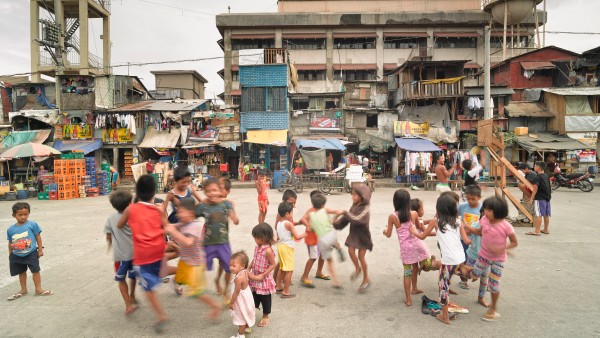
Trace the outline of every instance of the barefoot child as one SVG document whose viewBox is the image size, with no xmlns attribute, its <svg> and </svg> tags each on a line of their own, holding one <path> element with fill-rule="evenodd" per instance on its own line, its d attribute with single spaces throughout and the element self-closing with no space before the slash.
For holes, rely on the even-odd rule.
<svg viewBox="0 0 600 338">
<path fill-rule="evenodd" d="M 439 197 L 436 204 L 437 218 L 430 221 L 429 225 L 423 233 L 418 232 L 415 228 L 411 228 L 411 233 L 416 237 L 424 240 L 433 229 L 437 230 L 437 239 L 440 247 L 441 255 L 441 266 L 439 276 L 439 284 L 440 302 L 442 306 L 442 312 L 435 317 L 445 324 L 450 324 L 450 319 L 448 314 L 449 300 L 449 291 L 450 279 L 458 270 L 465 260 L 465 255 L 461 243 L 461 237 L 465 242 L 470 243 L 470 240 L 466 234 L 465 230 L 459 221 L 457 207 L 457 201 L 454 196 L 447 194 Z"/>
<path fill-rule="evenodd" d="M 178 223 L 177 212 L 176 212 L 179 202 L 183 198 L 187 198 L 194 197 L 199 203 L 203 200 L 196 188 L 191 182 L 191 174 L 187 167 L 180 166 L 174 169 L 173 173 L 174 187 L 167 194 L 163 206 L 164 210 L 166 210 L 170 202 L 172 207 L 172 212 L 169 214 L 168 221 L 173 224 Z"/>
<path fill-rule="evenodd" d="M 507 251 L 518 245 L 517 238 L 511 224 L 504 219 L 508 216 L 508 205 L 504 200 L 496 196 L 485 199 L 482 206 L 484 215 L 480 221 L 481 230 L 466 226 L 472 233 L 481 235 L 481 248 L 475 266 L 472 270 L 472 274 L 478 277 L 484 275 L 489 275 L 489 286 L 492 301 L 487 312 L 481 319 L 485 321 L 493 321 L 500 316 L 496 311 L 500 292 L 499 281 L 503 271 L 505 262 L 507 255 Z M 507 245 L 507 238 L 509 242 Z"/>
<path fill-rule="evenodd" d="M 306 237 L 306 233 L 298 233 L 293 222 L 293 208 L 288 202 L 282 202 L 278 208 L 278 213 L 282 219 L 276 227 L 278 236 L 278 253 L 280 264 L 280 269 L 277 278 L 277 293 L 282 294 L 281 298 L 291 298 L 295 297 L 295 294 L 291 294 L 289 288 L 294 267 L 294 256 L 295 252 L 294 245 L 294 239 L 301 239 Z M 283 288 L 281 288 L 282 282 L 283 280 Z"/>
<path fill-rule="evenodd" d="M 466 252 L 466 266 L 471 268 L 475 267 L 479 252 L 481 248 L 481 235 L 476 235 L 470 230 L 477 229 L 481 229 L 479 221 L 472 223 L 468 228 L 465 224 L 465 227 L 472 241 L 468 248 Z M 483 274 L 480 278 L 480 284 L 478 294 L 478 303 L 487 308 L 489 306 L 485 301 L 485 294 L 487 290 L 488 278 L 487 274 Z M 467 280 L 467 276 L 461 276 L 461 280 Z"/>
<path fill-rule="evenodd" d="M 16 219 L 17 223 L 9 227 L 7 231 L 9 258 L 9 267 L 11 276 L 19 275 L 20 291 L 7 298 L 10 302 L 28 294 L 26 279 L 27 277 L 27 268 L 31 271 L 35 289 L 35 296 L 49 296 L 53 294 L 52 291 L 42 289 L 39 259 L 44 255 L 41 234 L 42 230 L 36 222 L 28 220 L 31 208 L 29 204 L 24 202 L 17 202 L 12 207 L 12 216 Z"/>
<path fill-rule="evenodd" d="M 139 202 L 130 205 L 125 211 L 117 224 L 117 228 L 124 228 L 127 223 L 131 229 L 134 253 L 133 260 L 136 272 L 148 300 L 157 317 L 157 321 L 154 327 L 157 333 L 163 333 L 167 320 L 167 316 L 154 290 L 162 283 L 159 273 L 166 245 L 164 240 L 163 219 L 163 211 L 153 203 L 156 189 L 156 183 L 153 177 L 149 175 L 141 175 L 136 184 L 136 196 Z"/>
<path fill-rule="evenodd" d="M 341 230 L 348 224 L 350 224 L 350 231 L 345 243 L 348 248 L 349 255 L 355 267 L 355 271 L 351 275 L 351 280 L 358 278 L 362 271 L 363 277 L 362 282 L 358 290 L 360 293 L 365 292 L 369 286 L 368 269 L 365 258 L 367 250 L 372 251 L 373 245 L 369 229 L 370 217 L 370 205 L 371 191 L 366 185 L 356 186 L 352 191 L 352 199 L 353 203 L 349 211 L 344 211 L 341 216 L 336 219 L 333 224 L 337 230 Z"/>
<path fill-rule="evenodd" d="M 230 202 L 232 206 L 233 210 L 235 210 L 235 205 L 233 201 L 227 199 L 228 195 L 230 194 L 232 185 L 230 179 L 223 177 L 218 179 L 221 192 L 222 198 Z M 220 280 L 224 273 L 224 268 L 223 264 L 219 260 L 219 267 L 217 277 L 215 278 L 215 282 L 218 294 L 222 294 L 222 288 L 220 282 Z M 224 280 L 225 287 L 228 281 Z"/>
<path fill-rule="evenodd" d="M 411 295 L 423 292 L 416 287 L 419 268 L 419 263 L 423 270 L 427 271 L 439 269 L 439 265 L 434 256 L 430 256 L 428 248 L 424 242 L 411 234 L 411 229 L 416 227 L 413 222 L 418 221 L 418 212 L 409 210 L 410 202 L 410 195 L 408 191 L 404 189 L 399 189 L 394 194 L 393 201 L 395 212 L 388 217 L 388 226 L 382 233 L 389 238 L 392 233 L 392 228 L 395 227 L 399 242 L 404 272 L 405 303 L 407 307 L 412 305 Z"/>
<path fill-rule="evenodd" d="M 476 185 L 467 185 L 464 190 L 465 192 L 467 202 L 460 203 L 458 207 L 458 211 L 461 222 L 465 222 L 469 227 L 475 222 L 479 221 L 481 209 L 481 189 Z M 461 276 L 461 281 L 458 286 L 463 289 L 469 289 L 468 285 L 467 280 L 464 276 Z M 465 242 L 461 240 L 465 254 L 469 246 Z M 473 237 L 470 238 L 473 240 Z"/>
<path fill-rule="evenodd" d="M 300 222 L 306 226 L 306 232 L 305 243 L 307 247 L 309 257 L 305 265 L 305 269 L 301 278 L 301 285 L 308 288 L 314 288 L 315 286 L 309 278 L 310 271 L 314 263 L 318 258 L 317 269 L 315 278 L 325 280 L 331 280 L 328 275 L 323 274 L 322 270 L 324 265 L 324 260 L 319 254 L 317 245 L 318 241 L 317 235 L 311 229 L 309 221 L 309 214 L 316 210 L 311 207 L 306 212 Z M 321 192 L 318 190 L 313 190 L 310 194 L 311 199 L 316 194 Z"/>
<path fill-rule="evenodd" d="M 182 198 L 177 209 L 177 216 L 180 221 L 177 225 L 170 224 L 166 226 L 165 230 L 170 235 L 181 245 L 180 250 L 181 257 L 178 264 L 175 279 L 176 283 L 187 286 L 187 297 L 197 298 L 212 308 L 212 310 L 208 316 L 211 320 L 218 318 L 221 312 L 221 307 L 218 302 L 214 300 L 206 294 L 205 267 L 205 255 L 203 245 L 202 225 L 196 221 L 195 206 L 194 200 L 190 198 Z"/>
<path fill-rule="evenodd" d="M 252 235 L 256 243 L 253 259 L 250 265 L 251 269 L 249 276 L 252 293 L 254 300 L 255 308 L 259 308 L 262 303 L 263 316 L 258 325 L 260 327 L 266 327 L 269 322 L 269 316 L 271 312 L 272 298 L 272 294 L 275 293 L 275 283 L 272 273 L 275 267 L 275 255 L 271 247 L 274 242 L 274 235 L 272 227 L 265 222 L 254 227 L 252 231 Z"/>
<path fill-rule="evenodd" d="M 282 202 L 288 202 L 294 209 L 297 201 L 297 195 L 293 190 L 287 189 L 289 190 L 285 190 L 282 196 Z M 274 248 L 274 250 L 276 257 L 276 265 L 273 274 L 273 276 L 277 277 L 279 272 L 279 261 L 278 263 L 276 248 Z M 275 234 L 276 236 L 277 228 L 277 224 L 281 221 L 281 217 L 278 212 L 276 215 L 276 219 L 274 224 L 275 226 Z M 296 222 L 294 222 L 294 225 L 300 225 L 303 223 L 300 221 Z M 277 238 L 275 238 L 276 243 L 277 242 Z"/>
<path fill-rule="evenodd" d="M 116 226 L 124 211 L 131 203 L 132 199 L 132 194 L 128 191 L 119 190 L 112 192 L 109 196 L 110 204 L 118 211 L 107 219 L 104 229 L 109 250 L 113 246 L 113 258 L 115 266 L 115 279 L 118 283 L 119 289 L 126 306 L 125 315 L 130 315 L 136 310 L 135 301 L 135 296 L 136 276 L 133 267 L 133 247 L 131 230 L 127 224 L 121 230 Z M 130 278 L 130 286 L 127 285 L 126 276 Z"/>
<path fill-rule="evenodd" d="M 245 338 L 245 331 L 253 326 L 255 322 L 255 306 L 253 297 L 249 283 L 248 273 L 247 269 L 249 260 L 247 255 L 243 252 L 237 252 L 231 256 L 230 265 L 230 271 L 235 274 L 231 283 L 233 284 L 231 297 L 228 306 L 231 312 L 233 324 L 238 326 L 238 334 L 231 338 Z"/>
<path fill-rule="evenodd" d="M 257 196 L 259 210 L 258 223 L 264 223 L 266 216 L 269 203 L 267 192 L 268 186 L 266 179 L 265 170 L 263 169 L 259 171 L 258 178 L 255 183 L 256 189 L 258 193 L 258 198 Z"/>
</svg>

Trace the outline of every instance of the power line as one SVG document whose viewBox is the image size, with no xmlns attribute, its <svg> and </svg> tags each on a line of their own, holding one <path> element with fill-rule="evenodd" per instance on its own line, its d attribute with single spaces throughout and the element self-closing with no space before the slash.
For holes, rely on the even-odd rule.
<svg viewBox="0 0 600 338">
<path fill-rule="evenodd" d="M 581 32 L 563 31 L 546 31 L 546 33 L 551 34 L 563 34 L 580 35 L 600 35 L 600 32 Z"/>
<path fill-rule="evenodd" d="M 160 6 L 166 7 L 179 10 L 183 12 L 191 12 L 212 16 L 216 16 L 216 14 L 190 9 L 171 5 L 145 0 L 135 0 L 137 1 L 155 5 Z"/>
</svg>

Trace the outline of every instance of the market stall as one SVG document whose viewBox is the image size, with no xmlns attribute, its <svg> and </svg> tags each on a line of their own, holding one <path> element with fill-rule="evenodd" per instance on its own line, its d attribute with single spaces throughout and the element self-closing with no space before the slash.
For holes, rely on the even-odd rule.
<svg viewBox="0 0 600 338">
<path fill-rule="evenodd" d="M 396 156 L 398 160 L 398 175 L 396 179 L 397 182 L 412 183 L 420 182 L 431 169 L 434 162 L 434 154 L 442 151 L 442 149 L 432 142 L 428 140 L 414 137 L 410 138 L 396 138 L 395 140 L 397 145 Z"/>
</svg>

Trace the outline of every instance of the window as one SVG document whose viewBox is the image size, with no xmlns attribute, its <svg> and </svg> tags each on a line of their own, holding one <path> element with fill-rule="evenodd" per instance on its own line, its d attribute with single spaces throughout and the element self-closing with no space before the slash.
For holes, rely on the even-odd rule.
<svg viewBox="0 0 600 338">
<path fill-rule="evenodd" d="M 283 42 L 284 48 L 295 50 L 310 49 L 326 49 L 326 39 L 284 39 Z"/>
<path fill-rule="evenodd" d="M 233 71 L 231 73 L 233 83 L 234 82 L 239 82 L 239 71 Z"/>
<path fill-rule="evenodd" d="M 298 80 L 301 81 L 318 81 L 325 80 L 326 75 L 326 71 L 324 70 L 300 70 L 296 73 L 298 73 Z"/>
<path fill-rule="evenodd" d="M 311 97 L 309 102 L 309 109 L 323 110 L 325 107 L 325 101 L 323 97 Z"/>
<path fill-rule="evenodd" d="M 256 49 L 274 48 L 274 39 L 232 39 L 232 50 Z"/>
<path fill-rule="evenodd" d="M 258 87 L 256 88 L 246 88 L 242 91 L 241 100 L 241 111 L 247 112 L 258 111 L 266 111 L 265 94 L 265 87 Z"/>
<path fill-rule="evenodd" d="M 376 38 L 334 38 L 334 48 L 337 49 L 374 49 L 376 44 Z"/>
<path fill-rule="evenodd" d="M 435 40 L 435 47 L 438 48 L 477 48 L 477 38 L 473 37 L 437 37 Z"/>
<path fill-rule="evenodd" d="M 241 105 L 241 96 L 237 95 L 233 96 L 232 97 L 232 101 L 233 105 L 239 105 L 237 106 Z"/>
<path fill-rule="evenodd" d="M 287 88 L 283 87 L 272 87 L 267 89 L 268 97 L 268 101 L 267 110 L 274 111 L 287 111 L 287 103 L 286 105 L 287 97 Z"/>
<path fill-rule="evenodd" d="M 338 99 L 331 98 L 327 98 L 326 100 L 325 98 L 325 109 L 339 108 L 338 107 Z"/>
<path fill-rule="evenodd" d="M 343 75 L 343 79 L 340 75 L 340 71 L 336 71 L 334 74 L 334 80 L 352 81 L 369 80 L 376 80 L 377 78 L 376 70 L 350 70 L 346 71 L 342 71 Z"/>
<path fill-rule="evenodd" d="M 414 49 L 422 46 L 426 46 L 426 38 L 419 38 L 397 37 L 385 37 L 384 40 L 384 49 Z"/>
<path fill-rule="evenodd" d="M 376 114 L 367 114 L 367 117 L 366 128 L 378 128 L 378 115 Z"/>
<path fill-rule="evenodd" d="M 514 47 L 525 47 L 529 46 L 530 41 L 530 37 L 528 36 L 521 36 L 520 39 L 521 43 L 519 44 L 516 36 L 515 35 L 512 39 L 515 45 Z M 490 39 L 490 44 L 491 48 L 502 48 L 503 42 L 503 36 L 491 36 Z M 507 36 L 507 46 L 511 46 L 511 36 Z"/>
<path fill-rule="evenodd" d="M 291 99 L 292 105 L 292 109 L 295 110 L 304 110 L 309 108 L 309 101 L 308 97 L 296 97 Z"/>
</svg>

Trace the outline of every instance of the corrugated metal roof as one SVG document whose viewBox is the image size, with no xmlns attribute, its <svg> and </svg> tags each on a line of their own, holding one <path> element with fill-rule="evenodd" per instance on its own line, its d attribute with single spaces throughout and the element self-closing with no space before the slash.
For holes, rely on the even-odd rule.
<svg viewBox="0 0 600 338">
<path fill-rule="evenodd" d="M 385 37 L 408 37 L 406 38 L 415 37 L 427 37 L 429 36 L 427 32 L 384 32 L 383 35 Z"/>
<path fill-rule="evenodd" d="M 171 128 L 170 132 L 166 130 L 161 131 L 157 131 L 154 127 L 148 127 L 142 143 L 137 147 L 142 148 L 168 148 L 170 149 L 175 148 L 179 139 L 181 134 L 181 130 L 176 128 Z"/>
<path fill-rule="evenodd" d="M 510 88 L 506 87 L 493 87 L 490 89 L 491 95 L 495 96 L 508 95 L 512 95 L 514 94 L 514 90 Z M 467 97 L 468 96 L 483 96 L 484 94 L 484 88 L 482 87 L 470 87 L 466 88 L 465 88 Z"/>
<path fill-rule="evenodd" d="M 334 70 L 375 70 L 377 69 L 377 65 L 375 64 L 334 64 L 333 67 Z"/>
<path fill-rule="evenodd" d="M 437 37 L 479 37 L 482 35 L 477 32 L 434 32 L 434 36 Z"/>
<path fill-rule="evenodd" d="M 526 136 L 516 136 L 516 142 L 528 151 L 549 151 L 572 150 L 586 149 L 590 147 L 570 137 L 549 133 L 541 133 L 532 133 Z"/>
<path fill-rule="evenodd" d="M 557 67 L 551 62 L 545 61 L 523 61 L 519 63 L 521 64 L 521 65 L 524 70 L 534 70 L 549 69 L 553 69 Z"/>
<path fill-rule="evenodd" d="M 326 70 L 327 66 L 326 64 L 294 64 L 297 70 Z"/>
<path fill-rule="evenodd" d="M 504 107 L 510 117 L 552 117 L 555 115 L 544 106 L 535 102 L 524 102 L 514 101 Z"/>
<path fill-rule="evenodd" d="M 581 96 L 600 95 L 600 87 L 577 87 L 573 88 L 549 88 L 541 89 L 545 92 L 563 96 Z"/>
<path fill-rule="evenodd" d="M 209 100 L 152 100 L 148 101 L 143 101 L 127 105 L 106 111 L 109 112 L 123 112 L 146 111 L 157 111 L 161 112 L 166 111 L 191 111 L 199 108 Z"/>
</svg>

